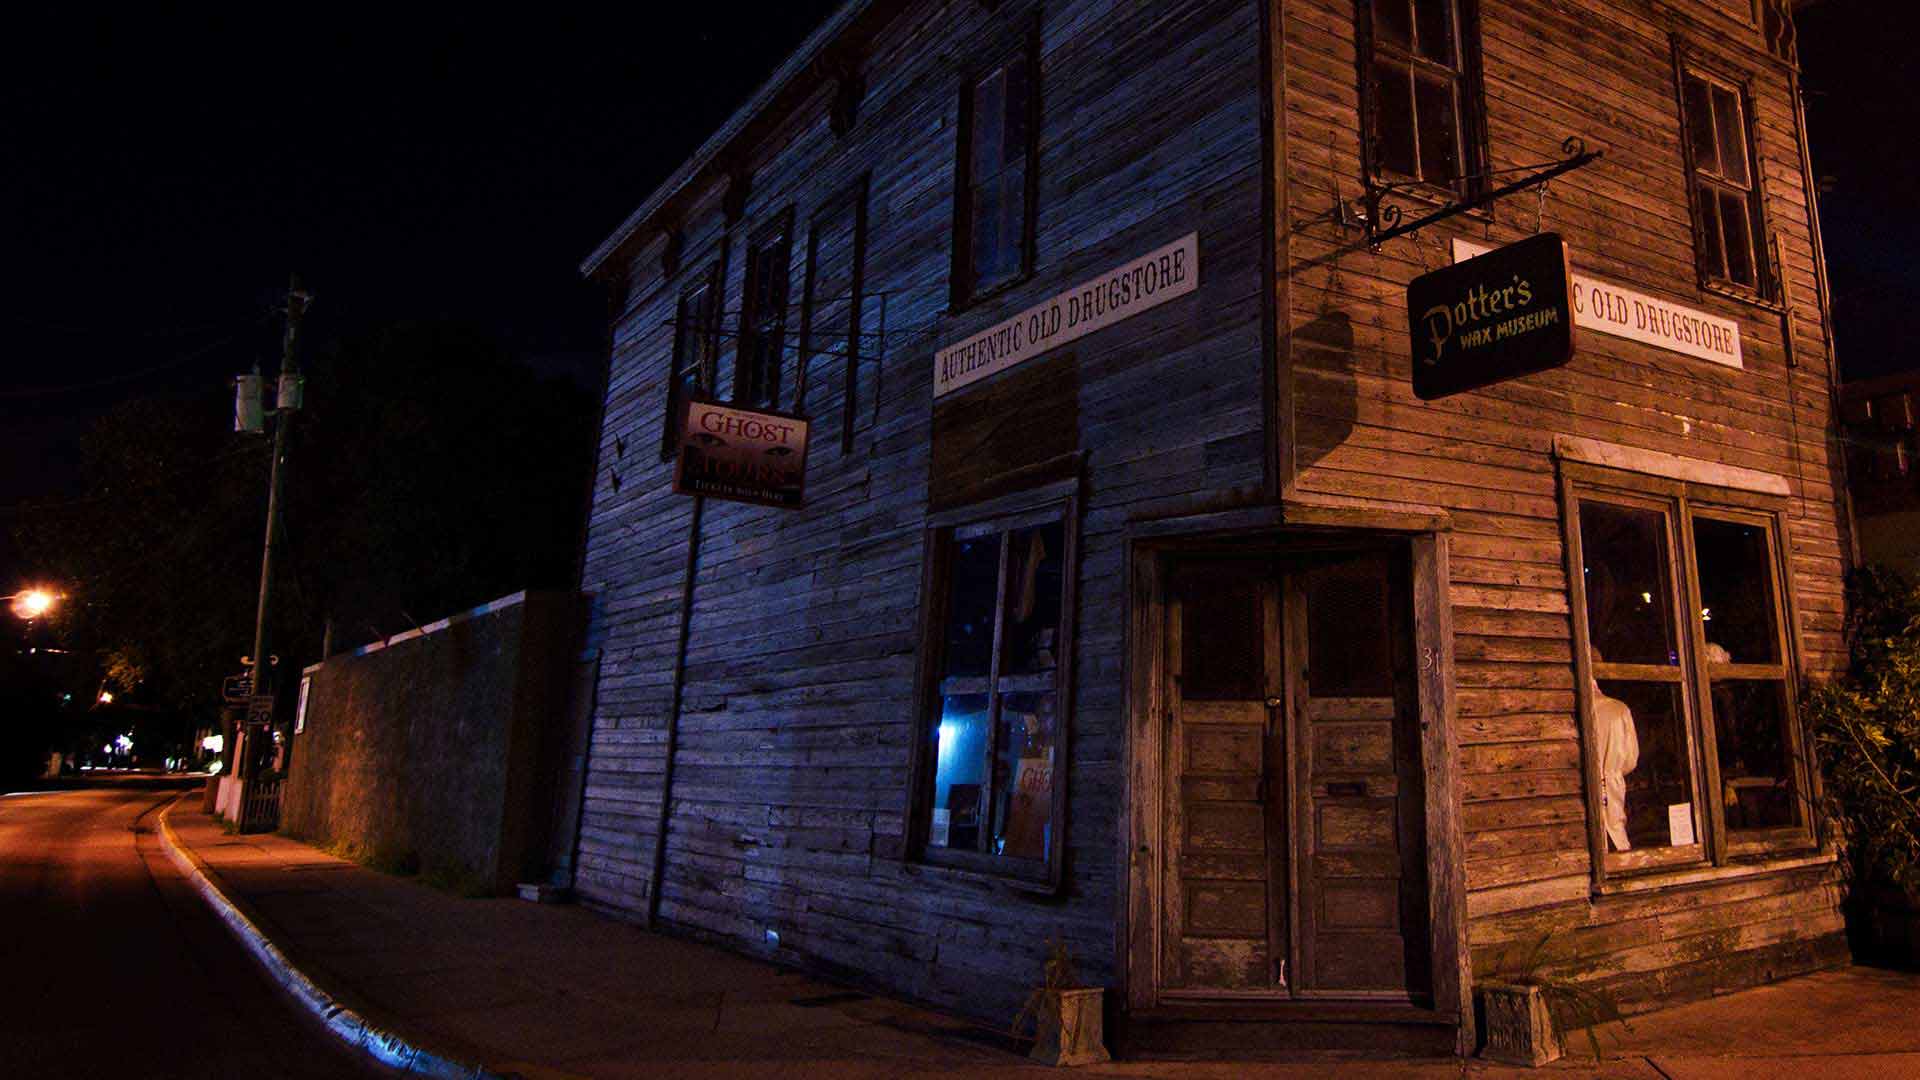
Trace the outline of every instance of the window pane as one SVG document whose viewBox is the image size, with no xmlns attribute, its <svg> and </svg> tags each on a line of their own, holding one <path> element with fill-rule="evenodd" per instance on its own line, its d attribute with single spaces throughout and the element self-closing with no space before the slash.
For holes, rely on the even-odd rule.
<svg viewBox="0 0 1920 1080">
<path fill-rule="evenodd" d="M 1013 531 L 1009 537 L 1008 599 L 1006 608 L 1005 649 L 1001 671 L 1006 674 L 1024 674 L 1051 671 L 1058 666 L 1059 633 L 1064 585 L 1064 524 L 1057 522 Z"/>
<path fill-rule="evenodd" d="M 1712 95 L 1720 174 L 1730 180 L 1743 185 L 1749 181 L 1744 140 L 1745 131 L 1738 100 L 1732 92 L 1719 87 L 1713 87 Z"/>
<path fill-rule="evenodd" d="M 1377 43 L 1392 45 L 1404 50 L 1410 50 L 1412 41 L 1412 21 L 1409 0 L 1375 0 L 1372 8 L 1374 16 L 1373 27 L 1374 36 Z"/>
<path fill-rule="evenodd" d="M 1454 68 L 1454 41 L 1452 12 L 1453 0 L 1413 0 L 1418 35 L 1417 50 L 1419 54 L 1438 63 Z"/>
<path fill-rule="evenodd" d="M 1055 729 L 1055 693 L 1013 693 L 1003 698 L 993 788 L 995 794 L 991 853 L 1019 858 L 1046 859 L 1051 839 Z"/>
<path fill-rule="evenodd" d="M 1672 622 L 1672 595 L 1665 515 L 1658 511 L 1582 501 L 1579 510 L 1589 640 L 1597 662 L 1678 665 Z"/>
<path fill-rule="evenodd" d="M 945 635 L 945 676 L 987 676 L 990 670 L 998 579 L 1000 535 L 954 541 L 952 550 Z"/>
<path fill-rule="evenodd" d="M 1722 241 L 1716 191 L 1703 183 L 1697 183 L 1700 197 L 1699 214 L 1702 230 L 1703 260 L 1707 274 L 1712 277 L 1723 279 L 1727 278 L 1726 263 Z"/>
<path fill-rule="evenodd" d="M 1713 125 L 1709 88 L 1705 82 L 1697 77 L 1687 76 L 1684 83 L 1686 121 L 1689 128 L 1691 148 L 1696 168 L 1715 174 L 1720 171 Z"/>
<path fill-rule="evenodd" d="M 975 288 L 990 284 L 997 279 L 1003 259 L 1000 231 L 1004 226 L 1004 210 L 1001 204 L 1003 193 L 999 185 L 991 182 L 974 188 L 972 193 L 971 252 L 971 271 Z"/>
<path fill-rule="evenodd" d="M 1025 162 L 1007 166 L 996 180 L 999 186 L 998 203 L 999 222 L 996 231 L 996 244 L 989 261 L 990 270 L 987 276 L 994 281 L 1004 280 L 1020 273 L 1025 232 L 1026 204 L 1025 192 L 1026 174 Z"/>
<path fill-rule="evenodd" d="M 1376 165 L 1382 171 L 1408 176 L 1416 175 L 1417 162 L 1415 153 L 1414 126 L 1409 71 L 1376 62 L 1372 68 L 1373 130 L 1372 134 Z"/>
<path fill-rule="evenodd" d="M 1458 178 L 1462 171 L 1459 164 L 1459 135 L 1453 82 L 1424 78 L 1415 78 L 1416 108 L 1419 126 L 1420 178 L 1434 182 L 1445 182 Z"/>
<path fill-rule="evenodd" d="M 676 340 L 678 347 L 676 367 L 683 386 L 690 392 L 701 393 L 710 387 L 711 331 L 712 321 L 711 290 L 704 285 L 683 295 L 676 321 Z"/>
<path fill-rule="evenodd" d="M 1610 850 L 1618 851 L 1691 845 L 1699 841 L 1699 812 L 1693 805 L 1693 784 L 1679 684 L 1605 680 L 1596 683 L 1590 729 L 1600 772 L 1602 819 Z"/>
<path fill-rule="evenodd" d="M 928 835 L 928 846 L 976 850 L 980 847 L 990 697 L 986 695 L 945 696 L 934 734 L 936 757 L 933 806 Z"/>
<path fill-rule="evenodd" d="M 1181 616 L 1181 671 L 1179 693 L 1188 700 L 1247 700 L 1264 697 L 1264 660 L 1263 623 L 1259 582 L 1251 576 L 1226 570 L 1203 570 L 1184 573 L 1180 584 Z"/>
<path fill-rule="evenodd" d="M 1713 714 L 1725 821 L 1730 831 L 1793 826 L 1799 821 L 1786 733 L 1782 683 L 1769 681 L 1717 680 L 1712 683 Z"/>
<path fill-rule="evenodd" d="M 1728 280 L 1751 287 L 1755 282 L 1754 269 L 1745 198 L 1722 190 L 1713 201 L 1718 203 L 1721 226 L 1721 234 L 1724 238 Z"/>
<path fill-rule="evenodd" d="M 972 110 L 971 184 L 979 184 L 995 175 L 999 170 L 1004 136 L 1005 98 L 1005 70 L 1000 68 L 976 84 Z"/>
<path fill-rule="evenodd" d="M 1005 68 L 1004 116 L 1000 155 L 1000 162 L 1008 164 L 1024 160 L 1027 152 L 1029 111 L 1031 103 L 1028 65 L 1023 61 L 1016 61 Z"/>
<path fill-rule="evenodd" d="M 1388 599 L 1387 562 L 1383 557 L 1368 557 L 1310 569 L 1304 576 L 1308 646 L 1307 680 L 1310 694 L 1319 697 L 1386 696 L 1395 690 Z"/>
<path fill-rule="evenodd" d="M 1693 526 L 1702 608 L 1701 616 L 1707 641 L 1707 663 L 1776 664 L 1780 659 L 1767 533 L 1764 527 L 1695 516 Z"/>
<path fill-rule="evenodd" d="M 772 404 L 776 401 L 784 340 L 783 333 L 787 302 L 790 249 L 785 236 L 774 236 L 753 251 L 749 263 L 752 277 L 747 290 L 753 318 L 750 337 L 744 344 L 746 358 L 740 369 L 741 385 L 736 388 L 736 397 L 751 404 Z"/>
</svg>

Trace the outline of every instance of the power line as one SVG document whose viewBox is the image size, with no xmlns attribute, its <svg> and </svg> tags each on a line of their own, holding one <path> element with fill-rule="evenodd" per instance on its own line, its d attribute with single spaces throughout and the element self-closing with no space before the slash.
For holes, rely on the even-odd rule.
<svg viewBox="0 0 1920 1080">
<path fill-rule="evenodd" d="M 185 366 L 231 344 L 241 337 L 242 332 L 236 332 L 193 351 L 164 362 L 131 372 L 81 383 L 0 392 L 0 400 L 23 400 L 43 398 L 100 389 L 136 381 L 166 371 Z"/>
</svg>

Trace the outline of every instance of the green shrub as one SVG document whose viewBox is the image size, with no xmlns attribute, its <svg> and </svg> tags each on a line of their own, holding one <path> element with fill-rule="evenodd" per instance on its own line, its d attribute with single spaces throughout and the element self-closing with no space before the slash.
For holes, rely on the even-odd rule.
<svg viewBox="0 0 1920 1080">
<path fill-rule="evenodd" d="M 1837 826 L 1845 843 L 1854 892 L 1893 889 L 1920 901 L 1920 591 L 1890 568 L 1870 566 L 1857 570 L 1848 581 L 1850 667 L 1842 678 L 1809 685 L 1804 696 L 1806 725 L 1815 738 L 1824 779 L 1827 818 Z"/>
</svg>

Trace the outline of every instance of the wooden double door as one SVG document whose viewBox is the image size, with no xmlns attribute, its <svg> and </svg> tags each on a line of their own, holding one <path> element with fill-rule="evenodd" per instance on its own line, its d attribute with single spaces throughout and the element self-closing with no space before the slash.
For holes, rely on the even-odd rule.
<svg viewBox="0 0 1920 1080">
<path fill-rule="evenodd" d="M 1279 556 L 1190 559 L 1172 564 L 1166 607 L 1162 836 L 1158 998 L 1337 998 L 1426 1002 L 1431 988 L 1420 737 L 1405 559 L 1388 549 L 1311 552 Z"/>
</svg>

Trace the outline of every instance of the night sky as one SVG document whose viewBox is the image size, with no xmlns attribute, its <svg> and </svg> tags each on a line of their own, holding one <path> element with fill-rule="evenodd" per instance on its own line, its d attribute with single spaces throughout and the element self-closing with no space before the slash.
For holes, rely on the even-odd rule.
<svg viewBox="0 0 1920 1080">
<path fill-rule="evenodd" d="M 24 501 L 78 496 L 78 441 L 88 422 L 119 399 L 217 386 L 258 360 L 271 372 L 277 356 L 276 300 L 295 269 L 316 297 L 307 329 L 314 345 L 395 319 L 453 318 L 489 329 L 535 367 L 591 381 L 602 357 L 603 302 L 575 268 L 766 76 L 836 4 L 822 0 L 711 3 L 625 6 L 625 14 L 542 12 L 535 20 L 387 12 L 369 18 L 323 5 L 225 15 L 126 13 L 51 17 L 37 25 L 13 15 L 0 56 L 0 268 L 0 325 L 7 357 L 0 396 L 0 528 L 18 518 Z M 1855 376 L 1911 367 L 1903 322 L 1920 287 L 1913 202 L 1915 108 L 1903 64 L 1918 21 L 1912 5 L 1824 1 L 1801 16 L 1817 172 L 1830 179 L 1824 210 L 1842 364 Z M 0 573 L 12 589 L 9 547 L 0 538 Z"/>
</svg>

